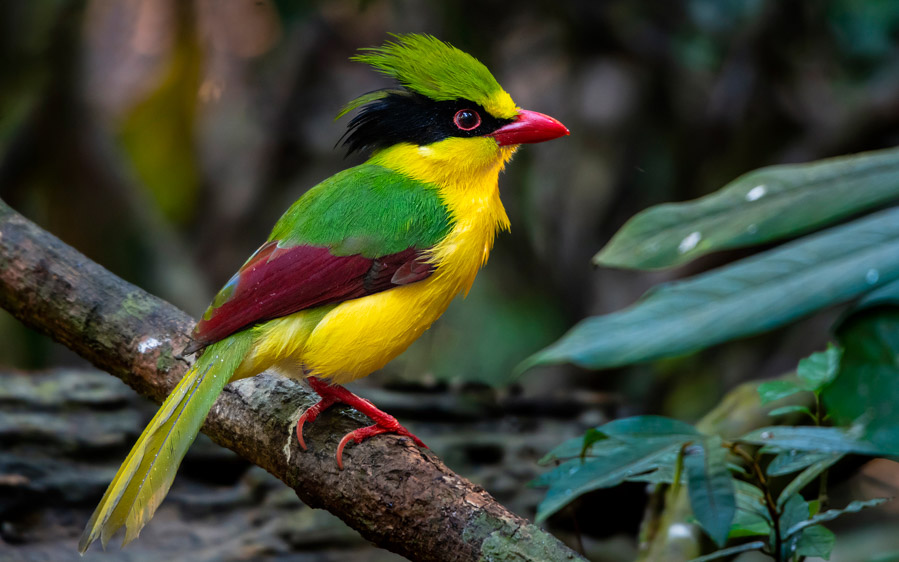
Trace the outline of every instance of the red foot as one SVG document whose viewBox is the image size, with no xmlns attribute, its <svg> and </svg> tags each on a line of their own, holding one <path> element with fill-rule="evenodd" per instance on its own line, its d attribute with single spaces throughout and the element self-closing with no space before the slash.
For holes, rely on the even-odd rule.
<svg viewBox="0 0 899 562">
<path fill-rule="evenodd" d="M 375 407 L 370 401 L 359 397 L 338 385 L 330 385 L 315 377 L 309 377 L 308 380 L 313 389 L 321 397 L 320 401 L 304 412 L 297 422 L 297 435 L 300 446 L 306 451 L 306 446 L 302 434 L 303 425 L 307 422 L 313 422 L 321 412 L 335 403 L 340 402 L 347 404 L 375 421 L 374 425 L 355 430 L 344 436 L 337 448 L 336 456 L 339 469 L 343 470 L 342 454 L 345 447 L 351 440 L 358 444 L 367 438 L 386 433 L 393 433 L 411 438 L 419 447 L 428 448 L 423 442 L 403 426 L 392 416 Z"/>
<path fill-rule="evenodd" d="M 338 401 L 333 395 L 323 395 L 318 402 L 306 410 L 297 421 L 296 431 L 299 444 L 304 451 L 307 449 L 303 435 L 303 426 L 307 421 L 310 423 L 315 421 L 319 414 Z"/>
<path fill-rule="evenodd" d="M 390 427 L 386 427 L 378 425 L 373 425 L 357 429 L 345 435 L 339 443 L 336 453 L 338 468 L 343 470 L 342 455 L 344 448 L 351 440 L 358 444 L 362 442 L 364 439 L 385 433 L 393 433 L 411 438 L 416 445 L 425 448 L 429 448 L 423 442 L 394 419 L 394 426 Z M 382 411 L 378 410 L 385 415 Z"/>
</svg>

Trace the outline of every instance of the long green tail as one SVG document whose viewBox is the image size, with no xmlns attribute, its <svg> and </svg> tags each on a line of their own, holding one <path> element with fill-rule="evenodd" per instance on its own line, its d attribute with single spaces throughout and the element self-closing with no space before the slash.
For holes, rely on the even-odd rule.
<svg viewBox="0 0 899 562">
<path fill-rule="evenodd" d="M 169 490 L 178 467 L 216 399 L 238 367 L 250 348 L 252 337 L 248 330 L 233 335 L 208 347 L 167 398 L 141 435 L 112 481 L 88 523 L 79 542 L 79 551 L 83 554 L 94 540 L 100 536 L 104 549 L 115 532 L 124 525 L 126 529 L 123 546 L 138 537 L 141 529 L 151 518 Z"/>
</svg>

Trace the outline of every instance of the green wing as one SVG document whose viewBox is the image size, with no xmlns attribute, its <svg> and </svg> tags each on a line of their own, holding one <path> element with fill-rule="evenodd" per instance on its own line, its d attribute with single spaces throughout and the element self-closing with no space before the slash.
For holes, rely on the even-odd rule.
<svg viewBox="0 0 899 562">
<path fill-rule="evenodd" d="M 192 334 L 194 343 L 183 352 L 190 353 L 251 325 L 309 308 L 342 302 L 427 278 L 434 269 L 427 259 L 427 250 L 446 236 L 450 228 L 450 219 L 433 186 L 415 181 L 379 166 L 363 165 L 336 175 L 311 190 L 289 209 L 277 224 L 270 238 L 241 268 L 217 295 Z"/>
<path fill-rule="evenodd" d="M 446 236 L 451 228 L 451 219 L 433 184 L 418 181 L 377 165 L 364 164 L 336 174 L 313 188 L 291 206 L 274 227 L 269 241 L 277 241 L 281 247 L 301 245 L 328 247 L 335 256 L 358 255 L 369 258 L 378 258 L 411 248 L 428 249 Z"/>
</svg>

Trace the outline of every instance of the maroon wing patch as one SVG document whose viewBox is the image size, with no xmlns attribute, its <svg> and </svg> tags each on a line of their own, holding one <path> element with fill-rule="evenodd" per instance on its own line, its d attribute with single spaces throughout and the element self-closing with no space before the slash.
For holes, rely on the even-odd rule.
<svg viewBox="0 0 899 562">
<path fill-rule="evenodd" d="M 326 247 L 296 246 L 281 248 L 274 240 L 263 245 L 231 279 L 217 295 L 192 334 L 193 342 L 183 353 L 191 353 L 255 323 L 291 314 L 304 309 L 361 297 L 427 278 L 433 271 L 433 266 L 424 261 L 423 251 L 415 248 L 378 258 L 367 258 L 360 255 L 335 256 Z"/>
</svg>

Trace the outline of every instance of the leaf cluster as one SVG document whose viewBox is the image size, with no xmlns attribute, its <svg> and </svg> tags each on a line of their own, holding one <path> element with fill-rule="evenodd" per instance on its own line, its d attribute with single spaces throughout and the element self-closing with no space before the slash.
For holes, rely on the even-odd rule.
<svg viewBox="0 0 899 562">
<path fill-rule="evenodd" d="M 884 503 L 884 499 L 852 502 L 843 508 L 821 511 L 822 499 L 806 500 L 800 493 L 847 454 L 885 456 L 889 453 L 867 441 L 859 431 L 850 428 L 773 426 L 756 430 L 729 442 L 716 435 L 705 435 L 689 424 L 669 418 L 654 416 L 639 416 L 616 420 L 588 431 L 584 436 L 568 440 L 549 453 L 540 463 L 556 465 L 533 483 L 549 488 L 538 510 L 537 520 L 542 521 L 584 493 L 630 481 L 670 485 L 673 492 L 686 485 L 693 516 L 706 533 L 720 548 L 730 540 L 739 541 L 749 537 L 762 539 L 725 548 L 696 560 L 712 560 L 748 550 L 763 550 L 778 560 L 790 560 L 806 556 L 829 557 L 835 536 L 821 524 L 846 513 L 852 513 Z M 786 479 L 776 487 L 771 482 L 776 478 Z M 746 451 L 761 446 L 754 455 Z"/>
<path fill-rule="evenodd" d="M 770 415 L 783 422 L 799 422 L 807 425 L 775 425 L 757 429 L 728 442 L 676 420 L 646 416 L 613 421 L 559 446 L 543 460 L 557 465 L 535 483 L 549 488 L 537 514 L 540 521 L 585 492 L 633 480 L 686 488 L 695 520 L 719 547 L 754 536 L 762 539 L 733 545 L 696 560 L 711 560 L 750 550 L 763 550 L 779 561 L 829 556 L 835 536 L 821 524 L 841 515 L 879 504 L 883 500 L 855 501 L 841 509 L 824 510 L 827 470 L 847 455 L 899 456 L 899 406 L 892 397 L 899 395 L 899 196 L 899 148 L 798 165 L 775 166 L 748 173 L 711 195 L 685 203 L 660 205 L 634 216 L 593 259 L 599 265 L 636 269 L 656 269 L 677 266 L 710 252 L 796 238 L 782 245 L 688 279 L 656 287 L 627 309 L 582 321 L 558 341 L 529 358 L 522 367 L 567 362 L 596 370 L 690 353 L 726 341 L 774 329 L 830 306 L 855 302 L 834 326 L 836 343 L 800 361 L 793 374 L 757 385 L 761 404 L 775 403 Z M 818 498 L 807 499 L 801 494 L 818 480 Z M 804 393 L 812 394 L 806 403 L 787 403 Z"/>
</svg>

